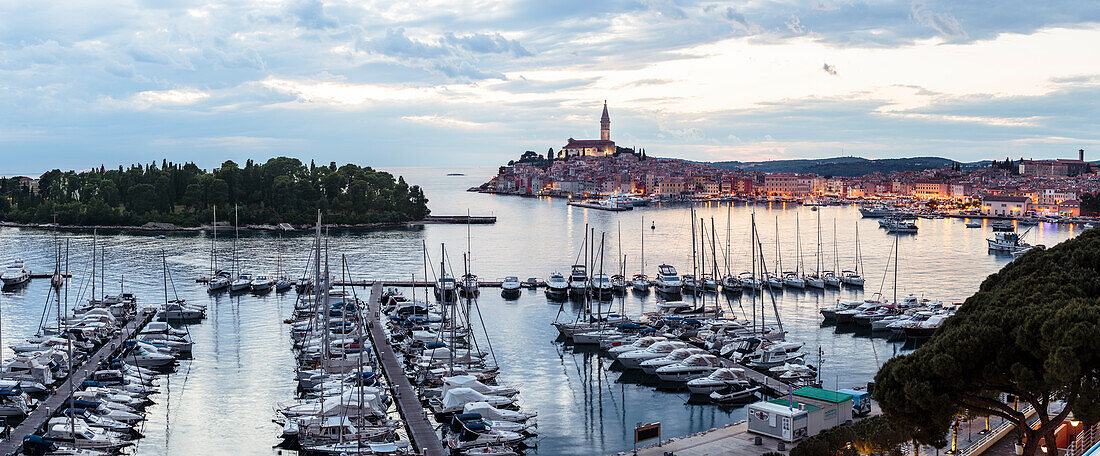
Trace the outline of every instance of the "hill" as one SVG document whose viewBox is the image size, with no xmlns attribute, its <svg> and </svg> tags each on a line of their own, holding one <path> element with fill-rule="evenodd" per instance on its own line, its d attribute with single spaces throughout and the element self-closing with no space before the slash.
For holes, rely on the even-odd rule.
<svg viewBox="0 0 1100 456">
<path fill-rule="evenodd" d="M 833 157 L 835 158 L 813 159 L 779 160 L 752 162 L 729 161 L 723 162 L 711 162 L 710 165 L 725 169 L 742 169 L 746 171 L 756 171 L 768 173 L 785 172 L 804 173 L 813 173 L 825 176 L 836 176 L 855 177 L 876 172 L 909 171 L 916 171 L 949 167 L 959 162 L 945 158 L 935 157 L 921 157 L 890 159 L 869 159 L 857 157 Z"/>
</svg>

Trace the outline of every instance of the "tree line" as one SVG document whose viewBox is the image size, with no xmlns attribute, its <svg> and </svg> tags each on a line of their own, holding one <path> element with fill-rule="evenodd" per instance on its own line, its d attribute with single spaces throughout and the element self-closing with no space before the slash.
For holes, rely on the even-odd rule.
<svg viewBox="0 0 1100 456">
<path fill-rule="evenodd" d="M 216 206 L 220 219 L 229 221 L 237 205 L 240 224 L 314 223 L 317 209 L 323 211 L 325 223 L 350 224 L 420 220 L 428 215 L 427 200 L 420 186 L 407 184 L 402 177 L 353 164 L 317 166 L 312 162 L 307 166 L 297 159 L 278 156 L 262 164 L 247 160 L 243 168 L 231 160 L 208 172 L 189 162 L 184 164 L 167 162 L 132 165 L 128 168 L 107 169 L 103 167 L 82 172 L 53 170 L 42 175 L 35 186 L 27 179 L 19 177 L 0 179 L 0 220 L 22 223 L 56 223 L 64 225 L 109 225 L 136 226 L 151 222 L 162 222 L 194 227 L 211 221 Z"/>
</svg>

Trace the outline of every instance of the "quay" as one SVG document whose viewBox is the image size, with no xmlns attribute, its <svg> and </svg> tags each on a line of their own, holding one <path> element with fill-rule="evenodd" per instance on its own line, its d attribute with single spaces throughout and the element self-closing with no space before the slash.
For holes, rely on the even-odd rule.
<svg viewBox="0 0 1100 456">
<path fill-rule="evenodd" d="M 387 339 L 379 312 L 383 282 L 373 283 L 368 303 L 368 320 L 369 335 L 383 371 L 395 395 L 395 402 L 405 422 L 410 439 L 419 452 L 425 456 L 444 456 L 448 454 L 443 447 L 440 436 L 434 430 L 423 407 L 404 370 Z"/>
<path fill-rule="evenodd" d="M 29 277 L 32 279 L 48 279 L 52 278 L 54 274 L 48 272 L 44 273 L 40 273 L 30 272 Z M 62 278 L 72 278 L 71 273 L 61 273 Z"/>
<path fill-rule="evenodd" d="M 24 438 L 40 430 L 58 410 L 62 409 L 69 398 L 69 391 L 80 391 L 83 383 L 87 377 L 97 370 L 104 361 L 109 359 L 123 347 L 125 342 L 142 329 L 152 320 L 156 313 L 156 308 L 146 308 L 141 311 L 113 338 L 98 349 L 88 360 L 73 371 L 65 382 L 58 386 L 51 395 L 42 401 L 21 423 L 11 430 L 10 434 L 6 440 L 0 441 L 0 455 L 16 454 L 23 446 Z"/>
</svg>

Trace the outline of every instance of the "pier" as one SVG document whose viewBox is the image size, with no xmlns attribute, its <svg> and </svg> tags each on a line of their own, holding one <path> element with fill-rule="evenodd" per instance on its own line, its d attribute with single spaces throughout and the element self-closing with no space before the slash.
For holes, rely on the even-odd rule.
<svg viewBox="0 0 1100 456">
<path fill-rule="evenodd" d="M 142 310 L 109 341 L 102 346 L 84 363 L 72 371 L 67 380 L 57 387 L 51 395 L 40 402 L 36 408 L 18 425 L 12 429 L 8 438 L 0 442 L 0 455 L 16 454 L 22 447 L 24 438 L 40 430 L 58 410 L 62 409 L 69 398 L 69 392 L 82 390 L 81 386 L 87 377 L 99 368 L 103 361 L 108 359 L 124 346 L 124 342 L 133 336 L 148 324 L 156 314 L 156 308 L 146 308 Z"/>
<path fill-rule="evenodd" d="M 380 302 L 383 286 L 382 282 L 373 283 L 368 303 L 368 325 L 370 337 L 383 371 L 393 391 L 398 409 L 405 421 L 410 439 L 419 452 L 425 456 L 444 456 L 448 454 L 442 444 L 440 437 L 428 420 L 428 416 L 421 404 L 417 394 L 406 375 L 385 334 L 382 320 L 379 315 Z"/>
</svg>

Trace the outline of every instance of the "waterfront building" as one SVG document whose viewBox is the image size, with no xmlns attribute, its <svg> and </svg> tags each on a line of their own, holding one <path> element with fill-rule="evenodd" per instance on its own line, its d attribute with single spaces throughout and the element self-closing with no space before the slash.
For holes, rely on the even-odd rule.
<svg viewBox="0 0 1100 456">
<path fill-rule="evenodd" d="M 610 141 L 610 120 L 605 99 L 600 123 L 601 139 L 597 140 L 577 140 L 569 138 L 567 144 L 561 148 L 562 159 L 574 156 L 604 156 L 613 155 L 617 150 L 614 141 Z"/>
<path fill-rule="evenodd" d="M 764 176 L 764 191 L 769 196 L 789 197 L 801 194 L 798 175 L 793 173 L 771 173 Z"/>
<path fill-rule="evenodd" d="M 981 208 L 982 215 L 993 216 L 1018 216 L 1023 215 L 1031 201 L 1029 197 L 995 195 L 987 195 L 982 199 Z"/>
</svg>

